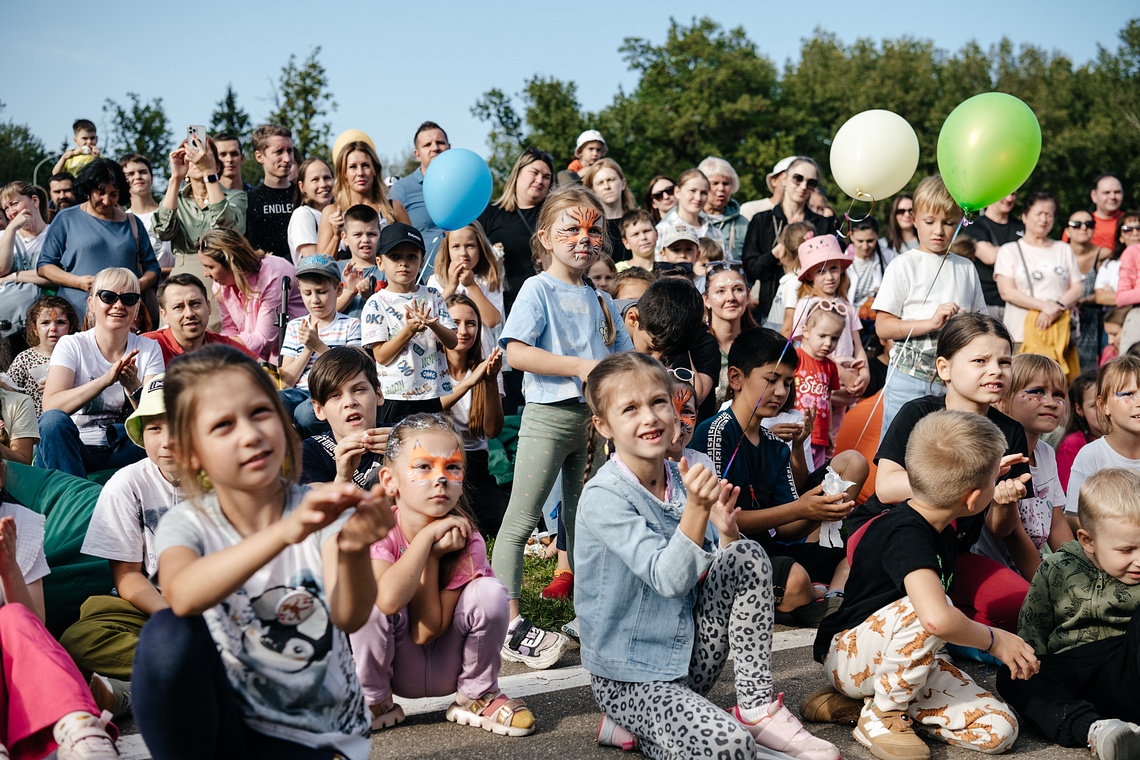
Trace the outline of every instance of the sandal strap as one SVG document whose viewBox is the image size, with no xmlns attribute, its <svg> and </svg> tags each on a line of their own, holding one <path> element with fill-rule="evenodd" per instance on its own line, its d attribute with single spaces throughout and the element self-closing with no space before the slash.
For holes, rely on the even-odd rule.
<svg viewBox="0 0 1140 760">
<path fill-rule="evenodd" d="M 508 698 L 499 708 L 489 715 L 484 715 L 484 711 L 497 700 L 507 696 L 500 690 L 488 692 L 471 702 L 466 709 L 477 715 L 489 718 L 500 725 L 507 726 L 512 725 L 512 720 L 515 715 L 524 710 L 529 711 L 529 706 L 520 698 Z"/>
<path fill-rule="evenodd" d="M 534 627 L 529 619 L 524 618 L 520 622 L 514 633 L 512 634 L 509 645 L 511 649 L 518 651 L 520 645 L 529 633 Z"/>
</svg>

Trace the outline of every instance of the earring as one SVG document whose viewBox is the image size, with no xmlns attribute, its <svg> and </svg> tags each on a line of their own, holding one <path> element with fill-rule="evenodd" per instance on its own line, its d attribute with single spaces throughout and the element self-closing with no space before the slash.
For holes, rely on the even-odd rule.
<svg viewBox="0 0 1140 760">
<path fill-rule="evenodd" d="M 204 469 L 199 469 L 196 474 L 196 478 L 200 489 L 204 492 L 212 490 L 213 488 L 212 482 Z"/>
</svg>

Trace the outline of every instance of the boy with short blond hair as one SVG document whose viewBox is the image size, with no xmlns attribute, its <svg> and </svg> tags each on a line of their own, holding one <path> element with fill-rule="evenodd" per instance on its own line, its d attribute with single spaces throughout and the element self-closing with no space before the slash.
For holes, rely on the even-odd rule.
<svg viewBox="0 0 1140 760">
<path fill-rule="evenodd" d="M 367 299 L 384 287 L 383 275 L 377 263 L 377 251 L 380 234 L 379 213 L 369 205 L 358 204 L 345 211 L 340 238 L 350 252 L 350 259 L 339 263 L 343 285 L 343 290 L 337 301 L 338 311 L 359 319 Z"/>
<path fill-rule="evenodd" d="M 980 281 L 974 263 L 948 251 L 962 220 L 963 213 L 938 174 L 921 180 L 914 194 L 915 230 L 920 246 L 898 256 L 885 271 L 872 308 L 876 313 L 875 328 L 879 339 L 895 341 L 892 351 L 892 382 L 884 389 L 882 430 L 888 430 L 892 420 L 905 402 L 931 393 L 942 395 L 946 390 L 935 368 L 937 338 L 941 327 L 959 311 L 988 313 Z"/>
<path fill-rule="evenodd" d="M 82 168 L 101 155 L 98 145 L 97 127 L 91 120 L 80 118 L 73 123 L 73 141 L 76 147 L 66 150 L 51 170 L 53 175 L 65 172 L 76 177 Z"/>
<path fill-rule="evenodd" d="M 821 622 L 812 654 L 831 683 L 808 697 L 801 710 L 807 721 L 845 723 L 858 716 L 854 737 L 878 758 L 922 759 L 930 756 L 929 749 L 911 726 L 916 720 L 932 738 L 986 753 L 1004 752 L 1018 736 L 1018 723 L 1010 708 L 953 665 L 939 650 L 947 642 L 991 652 L 1009 667 L 1013 678 L 1026 678 L 1036 672 L 1038 664 L 1031 647 L 1015 635 L 971 620 L 949 602 L 956 548 L 954 521 L 982 510 L 990 503 L 1007 443 L 999 428 L 983 415 L 942 410 L 920 420 L 908 439 L 906 458 L 914 497 L 872 522 L 855 548 L 846 594 L 838 611 Z"/>
<path fill-rule="evenodd" d="M 1053 741 L 1063 746 L 1088 746 L 1096 758 L 1140 758 L 1140 620 L 1135 614 L 1140 602 L 1140 472 L 1122 468 L 1106 468 L 1086 479 L 1080 487 L 1078 503 L 1080 526 L 1076 538 L 1045 559 L 1034 576 L 1019 617 L 1018 632 L 1033 647 L 1041 661 L 1041 671 L 1026 682 L 1013 682 L 999 672 L 998 689 L 1022 715 Z"/>
</svg>

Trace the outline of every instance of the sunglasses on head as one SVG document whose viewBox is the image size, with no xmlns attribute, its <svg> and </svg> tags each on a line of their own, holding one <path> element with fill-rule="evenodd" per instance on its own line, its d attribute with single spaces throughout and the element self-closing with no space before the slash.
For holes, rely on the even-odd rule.
<svg viewBox="0 0 1140 760">
<path fill-rule="evenodd" d="M 652 200 L 661 201 L 668 197 L 673 197 L 675 190 L 675 186 L 671 186 L 669 187 L 651 194 Z"/>
<path fill-rule="evenodd" d="M 802 175 L 797 173 L 790 175 L 790 181 L 795 185 L 806 185 L 807 189 L 814 190 L 819 184 L 819 180 L 815 178 L 806 178 Z"/>
<path fill-rule="evenodd" d="M 549 153 L 540 150 L 532 146 L 533 147 L 526 148 L 523 155 L 528 155 L 533 156 L 553 167 L 554 163 L 553 157 Z"/>
<path fill-rule="evenodd" d="M 896 209 L 895 216 L 900 216 L 908 214 L 913 214 L 914 212 L 913 207 L 901 208 Z"/>
<path fill-rule="evenodd" d="M 128 308 L 137 305 L 141 299 L 141 294 L 128 292 L 122 294 L 109 290 L 100 290 L 96 292 L 96 297 L 105 304 L 112 305 L 120 301 Z"/>
<path fill-rule="evenodd" d="M 712 275 L 723 270 L 730 270 L 743 275 L 744 271 L 742 262 L 721 260 L 719 261 L 709 262 L 706 266 L 706 279 L 711 278 Z"/>
<path fill-rule="evenodd" d="M 692 369 L 685 367 L 678 367 L 676 368 L 666 368 L 669 373 L 678 381 L 692 385 L 694 384 L 695 374 Z"/>
<path fill-rule="evenodd" d="M 813 305 L 807 316 L 810 316 L 811 311 L 819 310 L 824 311 L 831 311 L 845 318 L 848 316 L 849 312 L 847 305 L 839 301 L 828 299 L 822 299 Z M 807 320 L 805 316 L 805 324 Z"/>
<path fill-rule="evenodd" d="M 1095 221 L 1091 220 L 1086 221 L 1071 221 L 1067 222 L 1066 227 L 1073 229 L 1081 229 L 1079 228 L 1092 229 L 1095 227 Z"/>
</svg>

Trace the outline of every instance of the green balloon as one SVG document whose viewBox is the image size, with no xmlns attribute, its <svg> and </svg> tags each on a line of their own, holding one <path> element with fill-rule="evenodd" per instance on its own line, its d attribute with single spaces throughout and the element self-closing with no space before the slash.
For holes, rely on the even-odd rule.
<svg viewBox="0 0 1140 760">
<path fill-rule="evenodd" d="M 937 162 L 943 180 L 954 199 L 967 211 L 975 211 L 991 204 L 1017 190 L 1029 178 L 1040 156 L 1042 141 L 1040 125 L 1033 111 L 1022 100 L 1004 93 L 992 92 L 976 95 L 959 104 L 946 119 L 939 134 L 937 149 Z"/>
</svg>

